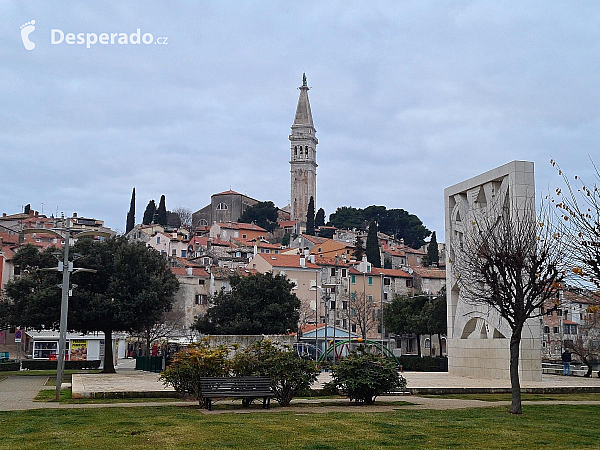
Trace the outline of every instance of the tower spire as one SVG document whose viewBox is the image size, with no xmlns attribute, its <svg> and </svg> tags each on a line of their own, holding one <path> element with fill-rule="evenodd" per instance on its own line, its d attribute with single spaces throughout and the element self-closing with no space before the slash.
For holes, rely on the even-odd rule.
<svg viewBox="0 0 600 450">
<path fill-rule="evenodd" d="M 311 197 L 316 201 L 316 147 L 318 143 L 316 136 L 308 94 L 309 89 L 305 73 L 303 73 L 302 84 L 299 88 L 300 93 L 289 139 L 291 143 L 291 194 L 290 203 L 292 220 L 306 221 L 308 206 Z"/>
</svg>

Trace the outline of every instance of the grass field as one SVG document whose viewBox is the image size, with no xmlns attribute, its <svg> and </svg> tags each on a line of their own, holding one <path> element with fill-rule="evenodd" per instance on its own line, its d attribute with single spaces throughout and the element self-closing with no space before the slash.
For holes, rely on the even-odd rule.
<svg viewBox="0 0 600 450">
<path fill-rule="evenodd" d="M 600 393 L 583 393 L 561 394 L 534 394 L 522 393 L 522 401 L 600 401 Z M 477 400 L 494 402 L 499 401 L 511 401 L 511 394 L 507 393 L 505 394 L 457 394 L 435 395 L 421 395 L 421 397 L 434 398 L 458 399 L 471 400 Z"/>
<path fill-rule="evenodd" d="M 525 405 L 521 417 L 507 414 L 506 408 L 489 408 L 443 411 L 421 410 L 397 410 L 385 413 L 343 413 L 309 414 L 286 412 L 206 415 L 196 408 L 162 407 L 111 408 L 68 410 L 36 410 L 13 412 L 0 412 L 0 448 L 55 449 L 126 448 L 130 449 L 152 447 L 167 449 L 172 448 L 292 448 L 296 449 L 375 448 L 389 447 L 398 448 L 536 448 L 544 446 L 555 448 L 598 448 L 600 433 L 597 423 L 600 407 L 585 405 Z"/>
<path fill-rule="evenodd" d="M 72 399 L 72 389 L 62 389 L 60 393 L 59 402 L 69 404 L 96 404 L 119 403 L 132 403 L 155 402 L 167 402 L 180 401 L 180 398 L 165 398 L 161 397 L 157 398 L 94 398 Z M 40 391 L 33 401 L 44 402 L 56 402 L 55 397 L 56 391 L 53 389 L 45 389 Z"/>
</svg>

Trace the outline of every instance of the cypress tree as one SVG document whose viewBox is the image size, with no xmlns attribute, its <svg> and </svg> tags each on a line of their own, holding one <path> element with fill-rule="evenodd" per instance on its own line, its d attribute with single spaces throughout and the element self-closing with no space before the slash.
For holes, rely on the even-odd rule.
<svg viewBox="0 0 600 450">
<path fill-rule="evenodd" d="M 357 236 L 355 244 L 355 250 L 353 254 L 353 255 L 358 262 L 362 259 L 364 252 L 363 245 L 363 241 L 361 237 L 362 236 Z"/>
<path fill-rule="evenodd" d="M 133 229 L 135 225 L 135 188 L 134 186 L 132 193 L 129 212 L 128 212 L 127 216 L 126 227 L 126 233 L 127 233 Z"/>
<path fill-rule="evenodd" d="M 315 235 L 315 210 L 314 199 L 311 195 L 308 207 L 306 223 L 306 234 L 309 235 Z"/>
<path fill-rule="evenodd" d="M 439 265 L 439 254 L 437 240 L 435 231 L 433 231 L 428 247 L 427 251 L 426 260 L 427 265 L 434 265 L 432 264 Z"/>
<path fill-rule="evenodd" d="M 150 200 L 145 210 L 142 223 L 145 225 L 149 225 L 153 223 L 154 217 L 156 210 L 155 200 Z"/>
<path fill-rule="evenodd" d="M 158 224 L 162 226 L 167 226 L 168 221 L 168 217 L 166 207 L 165 195 L 161 195 L 161 196 L 158 208 L 156 211 L 156 218 L 155 222 Z"/>
<path fill-rule="evenodd" d="M 368 232 L 366 244 L 366 253 L 367 259 L 373 266 L 377 267 L 381 267 L 381 261 L 380 256 L 379 245 L 377 235 L 377 226 L 375 221 L 371 221 Z"/>
<path fill-rule="evenodd" d="M 315 219 L 315 225 L 316 227 L 320 227 L 325 225 L 325 212 L 323 208 L 319 208 L 319 209 L 316 214 Z"/>
</svg>

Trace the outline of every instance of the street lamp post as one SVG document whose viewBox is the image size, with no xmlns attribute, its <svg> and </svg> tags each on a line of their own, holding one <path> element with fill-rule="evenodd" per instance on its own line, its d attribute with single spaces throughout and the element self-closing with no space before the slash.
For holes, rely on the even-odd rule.
<svg viewBox="0 0 600 450">
<path fill-rule="evenodd" d="M 68 308 L 69 286 L 70 272 L 75 271 L 75 273 L 82 272 L 88 272 L 95 273 L 97 270 L 91 269 L 79 268 L 75 269 L 72 262 L 69 262 L 69 254 L 71 234 L 71 230 L 68 219 L 66 228 L 46 229 L 38 229 L 34 228 L 22 230 L 23 234 L 42 233 L 56 236 L 65 240 L 63 257 L 63 261 L 59 263 L 57 268 L 52 270 L 62 271 L 61 298 L 61 308 L 57 362 L 56 395 L 56 400 L 59 401 L 62 380 L 64 373 L 64 366 L 66 354 L 66 339 Z M 97 231 L 84 231 L 76 234 L 77 238 L 88 236 L 95 236 L 110 237 L 109 233 Z M 63 235 L 59 231 L 64 233 Z"/>
</svg>

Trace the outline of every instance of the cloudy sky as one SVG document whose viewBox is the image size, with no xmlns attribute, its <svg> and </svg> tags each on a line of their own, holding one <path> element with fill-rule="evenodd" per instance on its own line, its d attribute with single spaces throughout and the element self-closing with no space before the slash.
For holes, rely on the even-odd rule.
<svg viewBox="0 0 600 450">
<path fill-rule="evenodd" d="M 62 211 L 105 220 L 107 225 L 123 231 L 132 188 L 136 186 L 138 222 L 148 201 L 166 195 L 168 209 L 183 206 L 196 210 L 208 204 L 211 194 L 231 188 L 260 200 L 272 200 L 281 208 L 289 202 L 289 136 L 303 71 L 307 74 L 312 111 L 319 140 L 317 205 L 329 214 L 342 204 L 363 207 L 373 204 L 402 208 L 418 215 L 443 240 L 443 188 L 515 159 L 534 160 L 538 195 L 556 187 L 560 180 L 548 161 L 553 156 L 567 172 L 591 179 L 590 156 L 600 163 L 600 6 L 595 2 L 436 2 L 270 1 L 59 1 L 0 1 L 0 212 L 16 213 L 27 203 L 48 215 Z M 83 44 L 51 43 L 53 29 L 68 33 L 135 33 L 138 28 L 154 39 L 167 37 L 167 44 Z M 28 52 L 22 43 L 21 26 L 35 19 L 35 29 L 28 36 L 36 47 Z"/>
</svg>

